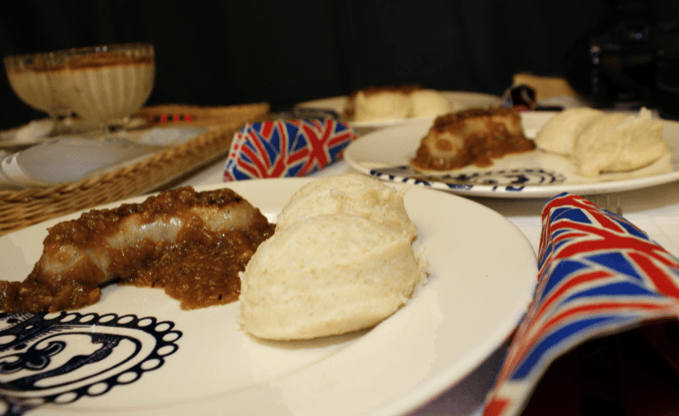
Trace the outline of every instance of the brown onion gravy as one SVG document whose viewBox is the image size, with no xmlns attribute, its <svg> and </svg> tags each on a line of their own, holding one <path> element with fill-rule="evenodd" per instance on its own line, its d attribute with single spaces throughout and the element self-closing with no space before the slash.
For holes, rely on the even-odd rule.
<svg viewBox="0 0 679 416">
<path fill-rule="evenodd" d="M 170 296 L 180 301 L 181 308 L 187 310 L 230 303 L 238 299 L 240 292 L 239 275 L 259 245 L 273 234 L 274 226 L 255 208 L 246 231 L 224 229 L 212 231 L 200 216 L 189 209 L 195 206 L 208 206 L 217 209 L 227 209 L 245 201 L 236 193 L 228 189 L 197 193 L 191 188 L 182 188 L 162 193 L 139 204 L 126 204 L 114 209 L 92 210 L 83 214 L 77 219 L 59 223 L 50 229 L 44 243 L 44 252 L 53 254 L 66 244 L 81 250 L 104 253 L 112 258 L 109 268 L 117 277 L 114 283 L 162 289 Z M 43 273 L 39 261 L 24 282 L 0 282 L 0 305 L 5 312 L 37 312 L 45 310 L 53 311 L 80 308 L 99 301 L 103 271 L 85 256 L 84 264 L 61 273 Z M 133 215 L 139 217 L 141 225 L 178 219 L 184 223 L 174 240 L 155 242 L 145 237 L 118 249 L 110 247 L 106 239 L 118 232 L 124 219 Z"/>
<path fill-rule="evenodd" d="M 478 167 L 487 167 L 493 164 L 493 160 L 511 154 L 527 152 L 536 149 L 533 141 L 525 137 L 522 130 L 520 118 L 516 110 L 508 108 L 472 108 L 466 110 L 437 117 L 418 148 L 415 156 L 410 163 L 413 168 L 422 171 L 443 171 L 457 169 L 469 165 L 474 165 Z"/>
</svg>

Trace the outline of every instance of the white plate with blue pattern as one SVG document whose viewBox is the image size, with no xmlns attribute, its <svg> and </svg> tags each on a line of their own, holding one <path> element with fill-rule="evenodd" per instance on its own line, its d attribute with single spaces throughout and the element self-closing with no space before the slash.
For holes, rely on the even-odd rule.
<svg viewBox="0 0 679 416">
<path fill-rule="evenodd" d="M 575 166 L 566 158 L 536 150 L 495 160 L 491 166 L 484 168 L 470 166 L 440 175 L 424 175 L 409 167 L 409 161 L 414 157 L 422 139 L 432 125 L 432 121 L 424 121 L 407 125 L 379 130 L 360 137 L 345 149 L 344 158 L 354 169 L 386 181 L 429 187 L 469 196 L 504 198 L 547 198 L 566 192 L 582 195 L 610 193 L 644 188 L 679 180 L 679 123 L 663 120 L 664 128 L 663 137 L 671 148 L 669 164 L 666 159 L 633 172 L 603 174 L 596 177 L 585 177 L 577 175 Z M 541 126 L 557 113 L 551 112 L 530 112 L 521 114 L 525 136 L 532 139 Z"/>
<path fill-rule="evenodd" d="M 501 215 L 466 198 L 415 186 L 405 194 L 405 206 L 419 233 L 413 248 L 423 250 L 429 262 L 427 284 L 401 309 L 374 328 L 350 334 L 305 341 L 278 342 L 257 340 L 243 333 L 238 323 L 240 302 L 189 311 L 181 310 L 178 302 L 157 289 L 112 285 L 105 288 L 99 303 L 78 310 L 49 314 L 0 314 L 0 413 L 12 410 L 14 415 L 147 416 L 222 415 L 323 416 L 397 416 L 415 410 L 468 375 L 507 339 L 526 310 L 534 292 L 538 266 L 533 248 L 522 232 Z M 77 214 L 39 224 L 0 237 L 0 261 L 3 280 L 24 280 L 40 255 L 48 227 Z M 295 191 L 310 181 L 309 177 L 242 181 L 202 187 L 198 190 L 231 187 L 273 220 Z M 126 202 L 141 202 L 141 197 Z"/>
</svg>

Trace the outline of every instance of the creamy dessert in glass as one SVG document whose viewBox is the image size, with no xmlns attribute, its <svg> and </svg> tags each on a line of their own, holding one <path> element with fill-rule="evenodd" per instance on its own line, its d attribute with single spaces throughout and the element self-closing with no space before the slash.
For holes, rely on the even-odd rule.
<svg viewBox="0 0 679 416">
<path fill-rule="evenodd" d="M 47 113 L 55 123 L 55 132 L 61 132 L 68 129 L 68 120 L 71 114 L 71 110 L 58 96 L 53 89 L 50 80 L 47 63 L 48 53 L 33 53 L 8 56 L 4 58 L 5 69 L 11 88 L 22 101 L 34 109 Z"/>
<path fill-rule="evenodd" d="M 154 46 L 147 43 L 134 43 L 80 48 L 50 53 L 49 64 L 49 73 L 52 84 L 61 99 L 80 116 L 86 120 L 102 124 L 106 137 L 116 131 L 124 134 L 124 124 L 132 113 L 141 108 L 150 95 L 154 83 L 155 71 Z"/>
</svg>

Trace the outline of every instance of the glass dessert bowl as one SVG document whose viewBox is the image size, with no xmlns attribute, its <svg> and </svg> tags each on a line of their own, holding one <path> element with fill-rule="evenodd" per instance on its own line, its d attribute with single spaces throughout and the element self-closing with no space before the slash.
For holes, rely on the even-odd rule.
<svg viewBox="0 0 679 416">
<path fill-rule="evenodd" d="M 68 130 L 69 122 L 72 111 L 64 101 L 59 99 L 50 81 L 48 61 L 49 61 L 49 53 L 35 53 L 8 56 L 4 58 L 4 64 L 9 83 L 13 91 L 24 103 L 37 110 L 47 113 L 54 122 L 54 131 L 58 133 Z"/>
<path fill-rule="evenodd" d="M 48 63 L 50 80 L 54 89 L 62 101 L 85 120 L 97 123 L 103 127 L 105 137 L 111 137 L 114 133 L 125 136 L 124 124 L 129 120 L 129 116 L 142 107 L 152 91 L 155 75 L 154 45 L 146 43 L 136 43 L 87 47 L 54 52 L 50 53 Z"/>
</svg>

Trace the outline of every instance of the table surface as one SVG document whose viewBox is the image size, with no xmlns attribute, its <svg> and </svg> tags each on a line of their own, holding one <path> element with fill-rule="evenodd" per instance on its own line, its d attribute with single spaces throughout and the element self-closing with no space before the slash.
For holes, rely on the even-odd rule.
<svg viewBox="0 0 679 416">
<path fill-rule="evenodd" d="M 653 239 L 675 256 L 679 256 L 679 182 L 667 184 L 638 190 L 622 192 L 615 194 L 620 200 L 626 218 L 643 230 Z M 492 384 L 495 375 L 502 361 L 506 346 L 502 345 L 463 380 L 452 386 L 441 395 L 414 412 L 411 416 L 419 416 L 436 414 L 457 415 L 480 414 L 483 401 Z M 505 217 L 524 233 L 537 253 L 541 229 L 541 210 L 548 199 L 526 199 L 482 198 L 474 197 L 470 199 L 494 210 Z M 183 181 L 176 186 L 199 186 L 223 183 L 224 160 L 221 160 Z M 341 160 L 309 176 L 318 177 L 351 172 L 352 168 L 345 162 Z"/>
</svg>

